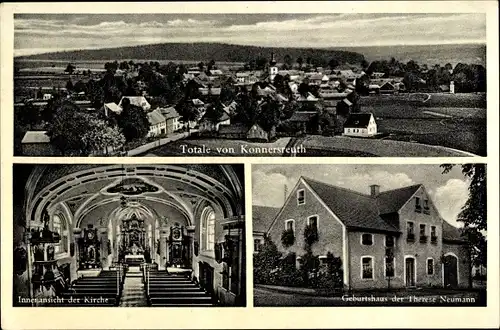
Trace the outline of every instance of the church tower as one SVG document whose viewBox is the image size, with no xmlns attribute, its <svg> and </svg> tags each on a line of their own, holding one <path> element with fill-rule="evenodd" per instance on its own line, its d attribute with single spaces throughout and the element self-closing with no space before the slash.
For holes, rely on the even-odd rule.
<svg viewBox="0 0 500 330">
<path fill-rule="evenodd" d="M 275 65 L 277 64 L 274 53 L 271 53 L 271 58 L 269 68 L 269 76 L 271 81 L 273 81 L 275 77 L 278 73 L 278 67 Z"/>
</svg>

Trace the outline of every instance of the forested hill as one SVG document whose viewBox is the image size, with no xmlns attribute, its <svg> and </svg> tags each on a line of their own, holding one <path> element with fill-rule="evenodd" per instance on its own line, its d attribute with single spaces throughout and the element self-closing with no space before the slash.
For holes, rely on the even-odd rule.
<svg viewBox="0 0 500 330">
<path fill-rule="evenodd" d="M 161 44 L 156 44 L 126 47 L 91 50 L 84 50 L 48 53 L 28 56 L 16 57 L 16 59 L 45 60 L 66 60 L 70 61 L 97 60 L 123 60 L 127 59 L 158 60 L 214 61 L 223 62 L 248 62 L 257 58 L 262 57 L 269 58 L 271 53 L 275 53 L 277 62 L 283 62 L 286 55 L 289 55 L 294 63 L 300 56 L 305 64 L 309 57 L 314 62 L 319 62 L 328 63 L 331 59 L 335 59 L 341 63 L 357 64 L 364 60 L 364 55 L 350 51 L 331 50 L 316 48 L 286 48 L 262 47 L 215 43 L 163 43 Z"/>
</svg>

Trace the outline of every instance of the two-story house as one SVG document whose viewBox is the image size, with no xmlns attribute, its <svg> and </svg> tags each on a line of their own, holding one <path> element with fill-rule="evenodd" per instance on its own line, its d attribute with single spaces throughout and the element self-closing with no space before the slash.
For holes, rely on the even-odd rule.
<svg viewBox="0 0 500 330">
<path fill-rule="evenodd" d="M 294 252 L 298 258 L 305 253 L 304 232 L 306 225 L 314 226 L 318 233 L 318 241 L 311 246 L 313 254 L 318 255 L 321 263 L 329 251 L 342 260 L 344 283 L 347 288 L 362 289 L 387 288 L 389 280 L 391 288 L 418 287 L 464 287 L 468 285 L 470 264 L 466 243 L 460 236 L 459 230 L 442 219 L 423 185 L 417 185 L 381 192 L 378 185 L 370 185 L 370 194 L 364 194 L 307 178 L 301 177 L 271 224 L 268 234 L 282 252 L 287 253 Z M 292 230 L 295 237 L 295 243 L 287 248 L 283 246 L 280 240 L 283 230 Z"/>
</svg>

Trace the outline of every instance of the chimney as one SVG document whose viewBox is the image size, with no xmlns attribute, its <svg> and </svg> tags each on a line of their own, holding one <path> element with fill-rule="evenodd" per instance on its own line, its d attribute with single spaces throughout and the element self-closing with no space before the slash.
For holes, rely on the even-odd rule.
<svg viewBox="0 0 500 330">
<path fill-rule="evenodd" d="M 379 195 L 380 191 L 380 186 L 375 184 L 371 185 L 370 186 L 370 193 L 371 197 L 375 197 Z"/>
</svg>

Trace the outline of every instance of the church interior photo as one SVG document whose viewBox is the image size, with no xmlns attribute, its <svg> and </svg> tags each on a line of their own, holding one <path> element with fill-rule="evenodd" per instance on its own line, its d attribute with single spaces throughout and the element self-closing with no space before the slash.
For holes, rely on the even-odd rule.
<svg viewBox="0 0 500 330">
<path fill-rule="evenodd" d="M 13 285 L 13 306 L 126 307 L 185 307 L 246 306 L 244 172 L 244 165 L 232 164 L 156 164 L 152 165 L 134 164 L 14 164 L 13 169 L 14 264 Z"/>
</svg>

